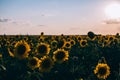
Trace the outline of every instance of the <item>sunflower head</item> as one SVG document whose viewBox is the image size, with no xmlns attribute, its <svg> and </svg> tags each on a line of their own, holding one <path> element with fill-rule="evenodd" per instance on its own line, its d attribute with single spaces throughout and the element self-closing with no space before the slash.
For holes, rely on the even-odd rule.
<svg viewBox="0 0 120 80">
<path fill-rule="evenodd" d="M 41 32 L 41 36 L 45 35 L 44 34 L 44 32 Z"/>
<path fill-rule="evenodd" d="M 32 70 L 39 67 L 40 66 L 40 62 L 42 62 L 36 57 L 32 57 L 34 58 L 30 58 L 28 64 L 28 65 Z"/>
<path fill-rule="evenodd" d="M 73 40 L 70 40 L 70 42 L 72 46 L 76 44 L 77 43 Z"/>
<path fill-rule="evenodd" d="M 78 42 L 82 40 L 82 36 L 78 36 L 76 37 Z"/>
<path fill-rule="evenodd" d="M 54 41 L 51 41 L 51 48 L 57 48 L 58 42 L 56 40 L 52 40 Z"/>
<path fill-rule="evenodd" d="M 72 48 L 71 47 L 71 43 L 69 42 L 65 42 L 64 47 L 68 49 Z"/>
<path fill-rule="evenodd" d="M 47 56 L 43 56 L 45 57 L 41 58 L 40 67 L 39 68 L 41 72 L 49 72 L 52 68 L 54 64 L 53 60 L 49 57 Z"/>
<path fill-rule="evenodd" d="M 113 36 L 108 36 L 108 40 L 111 41 L 112 41 L 116 38 Z"/>
<path fill-rule="evenodd" d="M 95 37 L 95 34 L 91 31 L 89 31 L 87 35 L 88 35 L 88 36 L 92 41 Z"/>
<path fill-rule="evenodd" d="M 87 45 L 87 40 L 81 40 L 80 43 L 81 48 L 82 47 L 86 47 Z"/>
<path fill-rule="evenodd" d="M 53 60 L 59 63 L 61 63 L 67 60 L 68 60 L 69 55 L 67 50 L 66 52 L 64 49 L 60 49 L 56 50 L 53 54 Z"/>
<path fill-rule="evenodd" d="M 19 58 L 24 58 L 28 57 L 28 52 L 31 50 L 30 47 L 26 41 L 22 40 L 21 40 L 17 42 L 14 47 L 15 47 L 14 52 L 15 56 Z"/>
<path fill-rule="evenodd" d="M 119 33 L 115 33 L 117 34 L 114 36 L 119 37 Z"/>
<path fill-rule="evenodd" d="M 26 41 L 28 41 L 28 37 L 26 35 L 23 39 Z"/>
<path fill-rule="evenodd" d="M 67 38 L 68 43 L 70 40 L 71 42 L 71 38 Z"/>
<path fill-rule="evenodd" d="M 94 71 L 94 75 L 95 73 L 99 79 L 106 79 L 110 74 L 110 68 L 107 64 L 103 63 L 98 63 L 98 64 L 95 69 Z"/>
<path fill-rule="evenodd" d="M 38 55 L 45 56 L 43 55 L 48 55 L 50 51 L 50 47 L 49 44 L 45 43 L 41 43 L 39 44 L 38 45 L 36 51 Z"/>
</svg>

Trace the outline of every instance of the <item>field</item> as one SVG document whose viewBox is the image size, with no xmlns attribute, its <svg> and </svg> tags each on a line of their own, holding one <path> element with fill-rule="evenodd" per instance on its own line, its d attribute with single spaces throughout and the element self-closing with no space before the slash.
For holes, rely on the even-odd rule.
<svg viewBox="0 0 120 80">
<path fill-rule="evenodd" d="M 120 37 L 119 33 L 118 33 L 114 35 L 97 35 L 92 32 L 88 32 L 87 35 L 63 35 L 65 34 L 57 35 L 46 35 L 45 36 L 43 32 L 39 35 L 0 35 L 0 80 L 120 80 Z"/>
</svg>

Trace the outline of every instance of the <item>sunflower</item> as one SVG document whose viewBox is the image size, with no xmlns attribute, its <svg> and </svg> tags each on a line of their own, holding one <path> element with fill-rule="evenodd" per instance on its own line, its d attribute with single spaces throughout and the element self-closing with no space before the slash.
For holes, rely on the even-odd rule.
<svg viewBox="0 0 120 80">
<path fill-rule="evenodd" d="M 112 41 L 116 38 L 113 36 L 108 36 L 108 40 L 111 41 Z"/>
<path fill-rule="evenodd" d="M 28 65 L 32 70 L 39 67 L 40 66 L 40 62 L 41 62 L 37 57 L 33 57 L 29 59 L 28 64 Z"/>
<path fill-rule="evenodd" d="M 116 33 L 115 37 L 119 38 L 120 33 L 119 35 L 119 33 Z"/>
<path fill-rule="evenodd" d="M 52 68 L 54 64 L 53 60 L 49 57 L 47 56 L 43 56 L 45 57 L 41 58 L 40 67 L 39 68 L 41 72 L 49 72 Z"/>
<path fill-rule="evenodd" d="M 78 42 L 82 40 L 82 36 L 78 36 L 76 37 Z"/>
<path fill-rule="evenodd" d="M 71 47 L 71 43 L 69 42 L 65 42 L 64 47 L 65 48 L 70 49 Z"/>
<path fill-rule="evenodd" d="M 25 58 L 28 57 L 28 52 L 31 50 L 30 47 L 26 41 L 22 40 L 18 41 L 14 46 L 15 47 L 14 52 L 15 57 L 21 58 Z"/>
<path fill-rule="evenodd" d="M 94 71 L 94 75 L 95 73 L 99 79 L 106 79 L 110 74 L 110 68 L 107 64 L 103 63 L 98 63 L 98 64 L 95 69 Z"/>
<path fill-rule="evenodd" d="M 67 41 L 71 41 L 71 38 L 67 38 Z"/>
<path fill-rule="evenodd" d="M 80 42 L 80 46 L 83 47 L 87 46 L 87 40 L 81 40 Z"/>
<path fill-rule="evenodd" d="M 43 55 L 48 55 L 50 51 L 50 45 L 46 43 L 42 43 L 38 44 L 36 51 L 38 55 L 45 56 Z"/>
<path fill-rule="evenodd" d="M 28 36 L 25 36 L 23 39 L 26 41 L 28 41 Z"/>
<path fill-rule="evenodd" d="M 87 35 L 89 39 L 94 40 L 96 38 L 94 33 L 91 31 L 89 31 Z"/>
<path fill-rule="evenodd" d="M 67 60 L 68 60 L 69 55 L 67 50 L 66 52 L 64 49 L 57 49 L 57 50 L 53 52 L 53 60 L 59 63 L 61 63 Z"/>
<path fill-rule="evenodd" d="M 51 48 L 57 48 L 58 42 L 56 40 L 52 40 L 54 41 L 51 41 Z"/>
<path fill-rule="evenodd" d="M 76 44 L 77 43 L 73 40 L 70 40 L 70 42 L 72 46 Z"/>
<path fill-rule="evenodd" d="M 41 32 L 41 36 L 45 35 L 44 34 L 44 32 Z"/>
</svg>

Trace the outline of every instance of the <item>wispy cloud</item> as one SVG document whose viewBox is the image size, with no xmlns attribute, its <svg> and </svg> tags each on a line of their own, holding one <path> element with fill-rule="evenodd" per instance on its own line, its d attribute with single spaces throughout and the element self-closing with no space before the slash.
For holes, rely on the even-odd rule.
<svg viewBox="0 0 120 80">
<path fill-rule="evenodd" d="M 0 18 L 0 22 L 8 22 L 12 20 L 10 19 L 6 19 L 8 18 L 4 19 L 6 18 Z"/>
<path fill-rule="evenodd" d="M 107 24 L 120 24 L 120 19 L 108 19 L 110 20 L 105 20 L 104 23 Z"/>
<path fill-rule="evenodd" d="M 43 25 L 39 24 L 39 25 L 36 26 L 39 27 L 43 27 L 47 25 Z"/>
</svg>

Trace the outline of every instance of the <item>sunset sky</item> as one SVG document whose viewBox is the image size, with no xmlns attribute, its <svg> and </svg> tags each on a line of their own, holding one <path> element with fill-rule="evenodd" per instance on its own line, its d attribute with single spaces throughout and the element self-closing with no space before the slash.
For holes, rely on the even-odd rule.
<svg viewBox="0 0 120 80">
<path fill-rule="evenodd" d="M 113 21 L 109 20 L 109 18 L 105 13 L 105 11 L 106 7 L 114 3 L 120 3 L 120 0 L 0 0 L 0 34 L 39 34 L 42 32 L 44 32 L 46 34 L 78 34 L 82 35 L 83 34 L 87 34 L 88 31 L 92 31 L 97 34 L 115 34 L 118 32 L 120 32 L 120 22 Z M 120 9 L 117 10 L 120 11 Z M 119 18 L 120 20 L 120 17 L 118 17 Z"/>
</svg>

